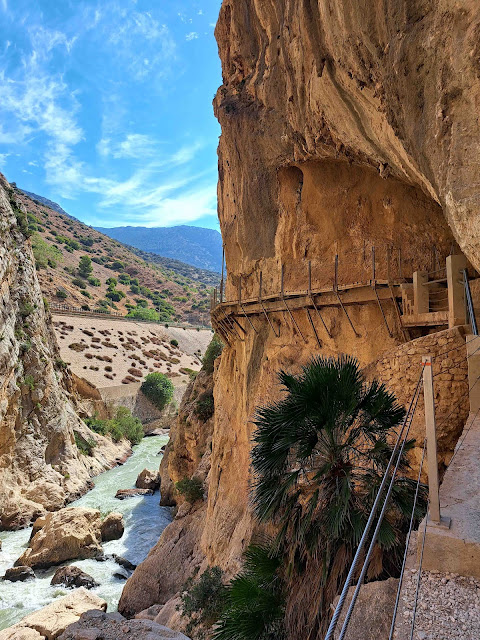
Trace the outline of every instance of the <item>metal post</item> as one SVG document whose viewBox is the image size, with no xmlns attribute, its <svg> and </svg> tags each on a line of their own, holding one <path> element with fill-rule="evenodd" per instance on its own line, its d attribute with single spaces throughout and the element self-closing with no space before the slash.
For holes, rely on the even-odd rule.
<svg viewBox="0 0 480 640">
<path fill-rule="evenodd" d="M 428 519 L 434 523 L 440 524 L 441 520 L 439 497 L 439 486 L 435 415 L 432 363 L 432 356 L 426 356 L 421 359 L 424 365 L 423 372 L 424 396 L 427 449 L 428 482 L 429 488 L 429 510 Z"/>
<path fill-rule="evenodd" d="M 222 270 L 221 274 L 220 293 L 220 303 L 223 303 L 224 280 L 224 267 L 225 251 L 225 247 L 223 244 L 222 249 Z"/>
</svg>

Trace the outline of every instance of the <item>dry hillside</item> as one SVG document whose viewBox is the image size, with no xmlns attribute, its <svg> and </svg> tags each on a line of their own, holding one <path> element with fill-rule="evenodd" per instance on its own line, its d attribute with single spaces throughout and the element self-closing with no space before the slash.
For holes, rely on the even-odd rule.
<svg viewBox="0 0 480 640">
<path fill-rule="evenodd" d="M 148 263 L 136 255 L 123 245 L 98 232 L 79 221 L 31 199 L 16 188 L 13 196 L 19 208 L 27 214 L 28 233 L 30 234 L 40 285 L 47 300 L 52 303 L 65 304 L 89 310 L 99 309 L 118 312 L 125 316 L 128 312 L 166 322 L 189 322 L 195 324 L 209 324 L 209 284 L 201 281 L 201 276 L 195 280 L 165 266 Z M 79 261 L 87 255 L 86 268 L 82 271 Z"/>
</svg>

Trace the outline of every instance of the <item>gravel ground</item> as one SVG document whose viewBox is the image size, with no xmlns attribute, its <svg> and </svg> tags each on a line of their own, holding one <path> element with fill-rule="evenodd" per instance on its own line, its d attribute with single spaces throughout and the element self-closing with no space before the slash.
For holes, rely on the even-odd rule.
<svg viewBox="0 0 480 640">
<path fill-rule="evenodd" d="M 480 580 L 449 573 L 422 570 L 413 640 L 480 640 Z M 416 549 L 415 541 L 411 546 L 403 583 L 401 597 L 395 630 L 394 640 L 409 640 L 417 580 L 417 569 L 412 567 L 415 561 Z"/>
</svg>

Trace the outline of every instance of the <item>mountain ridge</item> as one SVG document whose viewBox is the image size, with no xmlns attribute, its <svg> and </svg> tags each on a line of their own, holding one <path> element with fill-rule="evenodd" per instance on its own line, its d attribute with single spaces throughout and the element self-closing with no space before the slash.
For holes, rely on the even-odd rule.
<svg viewBox="0 0 480 640">
<path fill-rule="evenodd" d="M 179 225 L 171 227 L 145 227 L 128 225 L 120 227 L 93 227 L 98 231 L 118 241 L 146 252 L 177 260 L 199 268 L 220 273 L 222 264 L 222 241 L 221 234 L 216 230 L 190 225 Z"/>
</svg>

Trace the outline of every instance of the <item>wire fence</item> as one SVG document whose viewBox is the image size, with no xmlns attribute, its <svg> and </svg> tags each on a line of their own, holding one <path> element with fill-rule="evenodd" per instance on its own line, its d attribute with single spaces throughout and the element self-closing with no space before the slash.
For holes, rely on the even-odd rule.
<svg viewBox="0 0 480 640">
<path fill-rule="evenodd" d="M 202 330 L 212 330 L 212 326 L 186 323 L 177 323 L 167 322 L 160 320 L 152 320 L 130 317 L 114 311 L 100 309 L 90 310 L 86 310 L 79 307 L 75 307 L 71 305 L 54 303 L 50 303 L 49 307 L 52 313 L 58 313 L 66 315 L 76 315 L 84 317 L 96 317 L 111 318 L 117 320 L 128 321 L 136 323 L 141 323 L 162 325 L 166 328 L 170 327 L 175 328 Z"/>
</svg>

